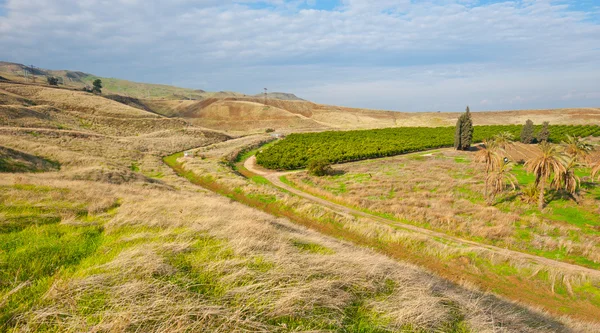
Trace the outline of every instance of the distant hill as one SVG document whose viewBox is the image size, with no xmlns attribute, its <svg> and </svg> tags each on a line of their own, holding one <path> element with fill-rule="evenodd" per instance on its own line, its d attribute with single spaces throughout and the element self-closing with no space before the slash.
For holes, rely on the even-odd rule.
<svg viewBox="0 0 600 333">
<path fill-rule="evenodd" d="M 396 127 L 409 126 L 454 126 L 460 114 L 447 112 L 418 112 L 412 113 L 354 108 L 319 104 L 304 100 L 291 93 L 275 92 L 269 93 L 266 100 L 262 94 L 252 96 L 230 91 L 210 92 L 164 85 L 140 83 L 113 78 L 101 78 L 104 85 L 102 96 L 94 96 L 81 92 L 74 94 L 66 89 L 80 89 L 99 77 L 83 72 L 64 70 L 31 69 L 21 64 L 0 62 L 0 76 L 11 81 L 0 84 L 0 106 L 22 105 L 40 100 L 42 104 L 60 107 L 66 98 L 77 97 L 75 102 L 99 105 L 93 112 L 106 112 L 106 108 L 116 110 L 125 105 L 129 107 L 127 113 L 142 111 L 170 118 L 178 118 L 193 125 L 209 129 L 244 133 L 274 129 L 278 131 L 289 132 Z M 473 120 L 476 125 L 523 124 L 528 118 L 538 125 L 547 120 L 552 124 L 587 124 L 600 122 L 600 108 L 579 108 L 569 109 L 473 112 Z M 61 76 L 65 84 L 53 90 L 46 85 L 46 75 Z M 34 84 L 30 83 L 18 90 L 19 82 L 32 82 L 23 76 L 25 70 L 33 72 L 38 81 Z M 26 116 L 22 111 L 12 110 L 19 113 L 18 119 Z M 81 105 L 82 109 L 89 109 L 87 105 Z"/>
<path fill-rule="evenodd" d="M 300 98 L 295 95 L 291 93 L 277 92 L 267 93 L 267 98 L 277 99 L 282 100 L 301 101 L 305 101 L 304 99 Z M 260 98 L 264 98 L 264 94 L 257 94 L 252 97 Z"/>
<path fill-rule="evenodd" d="M 241 93 L 228 91 L 210 92 L 199 89 L 191 89 L 159 84 L 141 83 L 121 79 L 100 77 L 92 74 L 79 71 L 63 70 L 51 70 L 28 66 L 22 64 L 0 61 L 0 74 L 4 76 L 7 80 L 26 82 L 31 82 L 32 74 L 37 83 L 46 83 L 46 76 L 54 76 L 60 78 L 64 87 L 81 88 L 87 86 L 91 86 L 93 81 L 98 78 L 102 80 L 104 86 L 103 91 L 109 94 L 115 94 L 140 99 L 196 100 L 201 100 L 209 98 L 230 98 L 253 97 Z M 302 100 L 293 94 L 285 93 L 270 93 L 268 98 L 287 100 Z"/>
</svg>

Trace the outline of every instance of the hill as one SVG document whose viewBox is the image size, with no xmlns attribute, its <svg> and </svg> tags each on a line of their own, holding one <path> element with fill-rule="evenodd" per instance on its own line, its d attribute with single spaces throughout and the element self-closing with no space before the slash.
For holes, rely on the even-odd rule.
<svg viewBox="0 0 600 333">
<path fill-rule="evenodd" d="M 267 98 L 273 99 L 286 100 L 291 100 L 304 101 L 304 99 L 298 97 L 294 94 L 289 93 L 277 92 L 269 92 L 267 96 Z M 252 97 L 259 98 L 264 98 L 264 94 L 257 94 Z"/>
<path fill-rule="evenodd" d="M 164 85 L 140 83 L 112 78 L 101 78 L 104 85 L 103 94 L 108 98 L 131 107 L 171 118 L 181 118 L 194 125 L 217 130 L 223 130 L 241 133 L 263 131 L 270 128 L 284 132 L 316 131 L 321 130 L 364 129 L 415 126 L 433 127 L 454 125 L 460 113 L 444 112 L 421 112 L 413 113 L 365 109 L 318 104 L 298 98 L 295 94 L 275 92 L 269 93 L 266 101 L 262 94 L 251 96 L 228 91 L 210 92 Z M 576 124 L 587 124 L 591 122 L 600 122 L 600 108 L 581 108 L 575 109 L 522 110 L 508 111 L 473 112 L 473 119 L 476 125 L 523 124 L 528 118 L 539 124 L 545 120 L 557 125 Z M 38 85 L 45 85 L 45 76 L 49 75 L 61 77 L 64 84 L 60 86 L 67 89 L 81 89 L 99 77 L 83 72 L 63 70 L 58 71 L 27 67 L 16 63 L 0 62 L 0 73 L 4 78 L 17 82 L 32 81 L 23 75 L 25 69 L 36 76 Z"/>
<path fill-rule="evenodd" d="M 219 98 L 244 97 L 248 95 L 229 91 L 209 92 L 199 89 L 192 89 L 160 84 L 155 84 L 135 82 L 116 78 L 107 78 L 79 71 L 65 70 L 52 70 L 15 63 L 0 61 L 0 73 L 8 79 L 19 82 L 46 83 L 46 76 L 54 76 L 59 78 L 61 86 L 80 89 L 86 86 L 91 86 L 94 79 L 102 79 L 104 93 L 115 94 L 134 98 L 155 99 L 188 100 L 200 100 L 208 98 Z M 271 93 L 268 98 L 277 99 L 290 99 L 301 100 L 293 94 L 285 93 Z"/>
</svg>

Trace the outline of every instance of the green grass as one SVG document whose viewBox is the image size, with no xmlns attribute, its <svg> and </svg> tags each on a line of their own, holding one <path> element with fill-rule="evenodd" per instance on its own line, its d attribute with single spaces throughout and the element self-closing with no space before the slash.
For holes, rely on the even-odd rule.
<svg viewBox="0 0 600 333">
<path fill-rule="evenodd" d="M 70 190 L 43 186 L 25 185 L 1 186 L 5 194 L 0 196 L 0 331 L 9 328 L 18 314 L 24 312 L 42 301 L 43 296 L 55 280 L 69 274 L 83 261 L 94 253 L 102 242 L 103 235 L 102 214 L 112 214 L 118 208 L 118 203 L 95 215 L 88 214 L 86 202 L 79 202 L 70 197 L 66 197 Z M 83 222 L 79 225 L 60 224 L 61 215 L 74 216 L 76 222 Z"/>
</svg>

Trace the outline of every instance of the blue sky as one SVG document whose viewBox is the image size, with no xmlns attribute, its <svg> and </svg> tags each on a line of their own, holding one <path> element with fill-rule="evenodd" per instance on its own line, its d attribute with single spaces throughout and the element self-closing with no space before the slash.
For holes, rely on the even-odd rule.
<svg viewBox="0 0 600 333">
<path fill-rule="evenodd" d="M 213 91 L 228 90 L 254 94 L 266 87 L 271 91 L 287 91 L 320 103 L 403 111 L 459 111 L 469 104 L 473 110 L 487 110 L 600 106 L 600 1 L 596 0 L 430 0 L 422 1 L 400 0 L 288 0 L 173 0 L 168 2 L 153 0 L 0 0 L 0 60 L 31 64 L 44 68 L 81 70 L 103 76 L 147 82 L 170 84 Z"/>
</svg>

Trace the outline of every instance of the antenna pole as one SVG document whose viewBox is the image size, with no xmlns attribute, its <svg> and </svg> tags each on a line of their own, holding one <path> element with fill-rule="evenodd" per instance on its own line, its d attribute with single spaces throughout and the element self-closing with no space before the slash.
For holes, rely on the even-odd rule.
<svg viewBox="0 0 600 333">
<path fill-rule="evenodd" d="M 264 88 L 264 104 L 267 105 L 267 103 L 268 89 L 266 88 Z"/>
</svg>

